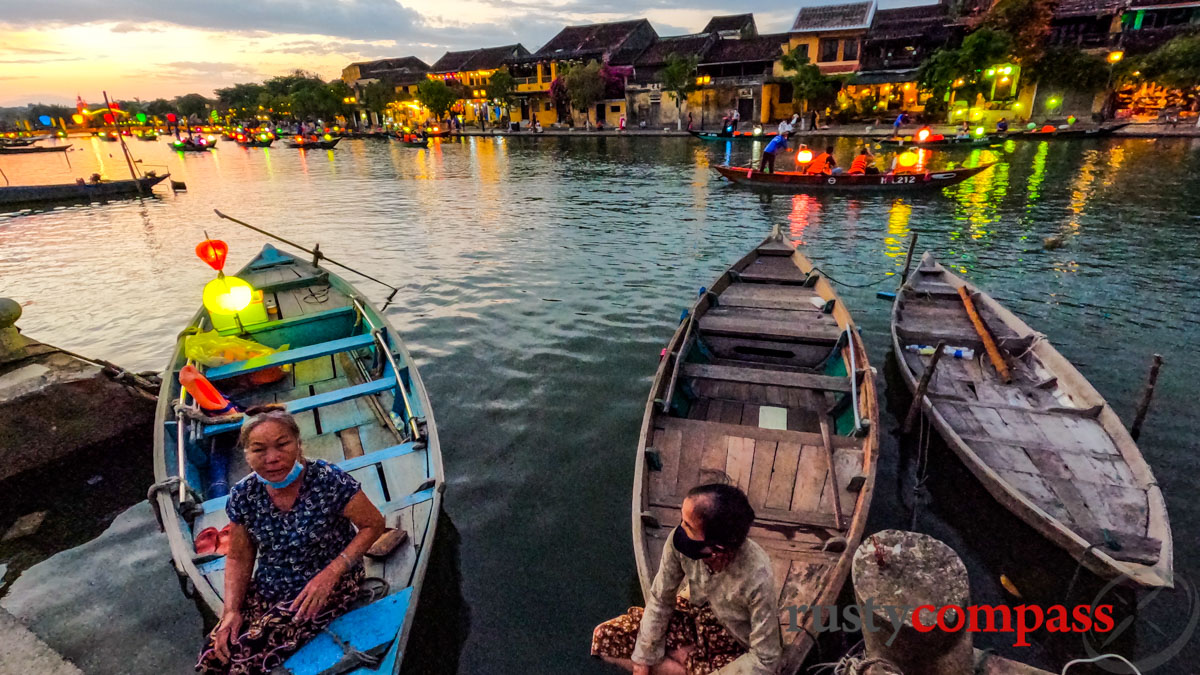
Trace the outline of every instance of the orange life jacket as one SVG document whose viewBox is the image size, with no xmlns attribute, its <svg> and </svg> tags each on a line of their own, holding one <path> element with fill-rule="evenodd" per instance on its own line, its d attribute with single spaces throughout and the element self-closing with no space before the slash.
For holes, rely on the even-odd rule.
<svg viewBox="0 0 1200 675">
<path fill-rule="evenodd" d="M 866 169 L 870 163 L 870 156 L 861 154 L 854 158 L 849 170 L 849 174 L 865 174 Z"/>
<path fill-rule="evenodd" d="M 831 155 L 827 153 L 821 153 L 814 158 L 807 168 L 806 174 L 826 174 L 831 173 Z"/>
</svg>

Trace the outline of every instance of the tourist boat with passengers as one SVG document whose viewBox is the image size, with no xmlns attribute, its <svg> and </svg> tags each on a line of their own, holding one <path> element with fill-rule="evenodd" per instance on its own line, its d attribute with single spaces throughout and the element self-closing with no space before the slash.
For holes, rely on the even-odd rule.
<svg viewBox="0 0 1200 675">
<path fill-rule="evenodd" d="M 169 144 L 173 150 L 187 152 L 206 152 L 216 147 L 218 141 L 213 137 L 190 137 L 186 138 L 170 140 Z"/>
<path fill-rule="evenodd" d="M 1093 127 L 1081 127 L 1073 125 L 1059 126 L 1049 124 L 1034 129 L 1011 132 L 1007 136 L 1016 139 L 1043 139 L 1047 138 L 1064 139 L 1076 139 L 1099 138 L 1111 136 L 1117 131 L 1130 125 L 1130 122 Z"/>
<path fill-rule="evenodd" d="M 807 192 L 830 191 L 916 191 L 951 186 L 962 182 L 990 168 L 994 164 L 988 163 L 975 167 L 905 173 L 863 174 L 809 174 L 798 172 L 778 171 L 771 173 L 764 173 L 748 167 L 736 167 L 723 165 L 712 167 L 721 175 L 733 183 L 758 189 Z"/>
<path fill-rule="evenodd" d="M 1044 337 L 990 296 L 952 273 L 927 252 L 894 300 L 891 322 L 893 345 L 902 377 L 910 390 L 916 392 L 940 342 L 946 346 L 930 376 L 921 403 L 927 418 L 967 467 L 998 502 L 1100 577 L 1147 587 L 1172 587 L 1172 536 L 1161 490 L 1139 449 L 1111 407 L 1078 370 Z"/>
<path fill-rule="evenodd" d="M 691 487 L 716 482 L 735 484 L 746 493 L 757 515 L 749 536 L 771 556 L 780 607 L 834 606 L 850 570 L 852 556 L 863 535 L 874 486 L 879 445 L 879 416 L 875 382 L 864 345 L 848 310 L 826 277 L 776 229 L 772 234 L 701 293 L 669 341 L 654 378 L 644 414 L 636 457 L 632 504 L 633 538 L 636 564 L 643 593 L 648 596 L 667 539 L 681 522 L 681 503 Z M 783 614 L 784 657 L 782 673 L 796 673 L 813 645 L 815 613 L 801 612 L 794 627 Z"/>
<path fill-rule="evenodd" d="M 286 661 L 284 668 L 294 675 L 325 673 L 398 673 L 430 558 L 444 487 L 444 475 L 436 425 L 425 387 L 396 329 L 352 285 L 323 267 L 267 245 L 235 276 L 253 288 L 245 307 L 234 314 L 220 301 L 193 316 L 180 336 L 164 374 L 156 417 L 153 458 L 155 482 L 150 494 L 160 524 L 167 535 L 175 570 L 185 591 L 209 617 L 221 615 L 226 559 L 217 553 L 197 553 L 197 533 L 226 526 L 228 489 L 251 472 L 237 446 L 241 414 L 210 419 L 179 380 L 189 365 L 241 410 L 256 405 L 281 402 L 300 424 L 303 456 L 337 465 L 354 477 L 385 517 L 387 527 L 407 534 L 392 551 L 364 559 L 369 595 Z M 189 356 L 188 340 L 198 335 L 243 338 L 276 351 L 207 367 Z M 198 249 L 205 261 L 220 269 L 213 256 Z"/>
<path fill-rule="evenodd" d="M 714 141 L 732 141 L 730 140 L 748 141 L 759 140 L 768 141 L 779 134 L 776 132 L 763 132 L 760 128 L 757 132 L 753 131 L 733 131 L 729 132 L 701 131 L 692 130 L 688 133 L 701 140 Z"/>
<path fill-rule="evenodd" d="M 66 184 L 0 187 L 0 206 L 33 206 L 46 203 L 68 202 L 87 203 L 143 195 L 149 196 L 153 194 L 152 187 L 167 178 L 170 174 L 158 175 L 153 172 L 148 172 L 139 179 L 78 181 Z"/>
<path fill-rule="evenodd" d="M 333 149 L 340 141 L 342 137 L 335 137 L 321 138 L 313 137 L 295 136 L 290 140 L 285 140 L 286 147 L 296 149 Z"/>
</svg>

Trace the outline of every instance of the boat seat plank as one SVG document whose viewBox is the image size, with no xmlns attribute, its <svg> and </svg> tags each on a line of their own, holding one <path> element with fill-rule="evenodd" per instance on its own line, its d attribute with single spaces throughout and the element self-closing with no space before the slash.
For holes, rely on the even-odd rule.
<svg viewBox="0 0 1200 675">
<path fill-rule="evenodd" d="M 797 469 L 797 473 L 791 499 L 791 510 L 798 511 L 814 512 L 819 509 L 827 488 L 828 470 L 827 460 L 824 455 L 823 446 L 809 444 L 802 447 Z"/>
<path fill-rule="evenodd" d="M 804 373 L 694 363 L 685 363 L 681 369 L 685 377 L 699 378 L 785 387 L 805 388 L 850 393 L 851 386 L 848 378 Z"/>
<path fill-rule="evenodd" d="M 346 458 L 343 445 L 336 434 L 322 434 L 317 436 L 302 440 L 302 451 L 304 456 L 310 459 L 321 459 L 334 464 L 342 463 Z"/>
<path fill-rule="evenodd" d="M 362 488 L 363 492 L 371 502 L 377 506 L 387 503 L 387 497 L 383 492 L 383 482 L 379 477 L 379 470 L 375 468 L 375 464 L 352 470 L 347 472 L 357 481 Z"/>
<path fill-rule="evenodd" d="M 752 466 L 755 450 L 755 439 L 727 436 L 728 450 L 725 472 L 729 479 L 731 484 L 737 486 L 744 493 L 749 491 Z"/>
<path fill-rule="evenodd" d="M 279 352 L 232 363 L 207 370 L 204 375 L 210 380 L 214 381 L 254 372 L 268 368 L 289 364 L 370 346 L 375 341 L 371 334 L 363 334 Z"/>
<path fill-rule="evenodd" d="M 705 436 L 700 433 L 682 433 L 681 429 L 680 434 L 680 451 L 675 490 L 675 494 L 685 494 L 688 490 L 701 484 L 699 480 L 705 445 Z M 654 429 L 655 444 L 659 435 L 665 431 Z"/>
<path fill-rule="evenodd" d="M 747 495 L 752 507 L 756 509 L 766 507 L 767 496 L 777 457 L 778 449 L 778 442 L 762 440 L 755 442 L 755 446 Z"/>
<path fill-rule="evenodd" d="M 385 378 L 306 397 L 293 400 L 287 403 L 287 410 L 294 414 L 311 410 L 343 401 L 384 392 L 395 388 L 395 380 L 391 378 Z M 202 433 L 206 437 L 239 429 L 241 425 L 241 421 L 207 426 Z"/>
<path fill-rule="evenodd" d="M 811 312 L 820 312 L 820 308 L 813 303 L 813 298 L 821 298 L 814 289 L 801 286 L 775 286 L 759 284 L 733 283 L 718 296 L 717 306 L 772 309 Z"/>
<path fill-rule="evenodd" d="M 655 426 L 659 428 L 676 428 L 682 430 L 686 438 L 689 433 L 695 433 L 704 436 L 734 436 L 780 442 L 793 442 L 803 445 L 813 445 L 820 446 L 823 442 L 819 433 L 815 433 L 767 429 L 755 426 L 746 426 L 671 417 L 673 418 L 658 418 Z M 834 448 L 852 448 L 861 449 L 861 439 L 844 436 L 834 435 L 832 441 Z"/>
<path fill-rule="evenodd" d="M 338 402 L 319 408 L 317 413 L 322 433 L 329 434 L 363 425 L 375 423 L 374 417 L 366 402 L 354 399 Z M 313 394 L 323 394 L 335 391 L 342 387 L 338 379 L 312 384 Z"/>
<path fill-rule="evenodd" d="M 430 477 L 427 468 L 426 450 L 422 449 L 402 454 L 382 462 L 378 465 L 382 471 L 389 494 L 394 498 L 398 495 L 411 494 Z"/>
<path fill-rule="evenodd" d="M 737 278 L 748 281 L 777 282 L 803 283 L 808 276 L 795 264 L 792 257 L 776 256 L 760 256 L 738 272 Z"/>
<path fill-rule="evenodd" d="M 352 305 L 336 307 L 331 307 L 318 312 L 313 312 L 288 318 L 283 318 L 252 326 L 250 330 L 250 338 L 262 342 L 257 336 L 261 334 L 288 328 L 297 325 L 328 320 L 344 316 L 348 318 L 355 316 L 357 311 Z M 234 327 L 220 331 L 220 335 L 237 335 L 242 332 Z"/>
<path fill-rule="evenodd" d="M 652 495 L 669 496 L 676 494 L 680 465 L 682 445 L 682 431 L 675 429 L 669 429 L 654 432 L 652 448 L 658 453 L 662 466 L 660 470 L 650 472 L 650 490 Z"/>
<path fill-rule="evenodd" d="M 280 318 L 285 319 L 294 318 L 306 314 L 304 305 L 297 296 L 297 290 L 295 289 L 277 291 L 276 295 Z"/>
<path fill-rule="evenodd" d="M 821 512 L 817 511 L 772 509 L 764 507 L 755 510 L 756 517 L 755 522 L 765 526 L 776 525 L 795 527 L 814 527 L 832 530 L 837 530 L 833 512 Z M 684 496 L 677 495 L 668 499 L 652 500 L 651 506 L 662 508 L 681 509 Z"/>
<path fill-rule="evenodd" d="M 782 441 L 777 443 L 777 448 L 765 500 L 762 505 L 767 508 L 780 509 L 790 509 L 797 475 L 797 469 L 801 453 L 802 446 L 798 443 Z"/>
<path fill-rule="evenodd" d="M 708 334 L 703 336 L 703 342 L 719 361 L 723 361 L 804 368 L 813 368 L 821 365 L 829 354 L 832 345 L 827 343 L 814 344 L 742 337 Z"/>
<path fill-rule="evenodd" d="M 358 428 L 362 450 L 368 455 L 373 452 L 393 446 L 404 441 L 403 437 L 393 432 L 390 426 L 385 426 L 381 424 L 368 424 Z"/>
<path fill-rule="evenodd" d="M 309 384 L 334 379 L 335 375 L 332 360 L 329 356 L 323 356 L 316 358 L 297 362 L 292 366 L 296 385 Z"/>
<path fill-rule="evenodd" d="M 842 332 L 832 315 L 817 313 L 741 308 L 726 308 L 718 307 L 710 310 L 699 318 L 699 327 L 702 333 L 721 335 L 744 336 L 761 339 L 789 341 L 799 341 L 836 342 Z"/>
</svg>

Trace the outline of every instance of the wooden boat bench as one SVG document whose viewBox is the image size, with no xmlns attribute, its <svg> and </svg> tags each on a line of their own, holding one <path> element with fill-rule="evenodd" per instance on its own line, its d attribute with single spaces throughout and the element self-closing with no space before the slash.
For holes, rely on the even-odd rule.
<svg viewBox="0 0 1200 675">
<path fill-rule="evenodd" d="M 274 353 L 205 370 L 205 376 L 211 381 L 215 381 L 246 374 L 277 366 L 295 363 L 347 351 L 351 351 L 370 346 L 376 342 L 374 336 L 368 333 Z"/>
<path fill-rule="evenodd" d="M 682 366 L 681 373 L 684 377 L 745 383 L 846 393 L 851 391 L 849 378 L 797 372 L 789 372 L 744 367 L 691 363 L 687 363 Z"/>
<path fill-rule="evenodd" d="M 792 342 L 823 343 L 835 344 L 842 332 L 835 319 L 830 315 L 817 312 L 802 312 L 799 317 L 796 311 L 717 306 L 706 313 L 698 321 L 701 334 L 745 337 L 755 339 L 776 340 Z"/>
<path fill-rule="evenodd" d="M 398 386 L 394 377 L 386 377 L 379 380 L 375 380 L 306 397 L 295 399 L 286 403 L 287 411 L 293 414 L 300 413 L 354 399 L 373 395 L 394 390 Z M 210 437 L 240 429 L 242 423 L 240 421 L 205 426 L 201 434 L 204 439 Z"/>
</svg>

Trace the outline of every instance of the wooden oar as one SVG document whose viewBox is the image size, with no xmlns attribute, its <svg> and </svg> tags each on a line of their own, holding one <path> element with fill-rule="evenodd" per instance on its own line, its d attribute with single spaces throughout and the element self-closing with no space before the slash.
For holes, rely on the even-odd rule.
<svg viewBox="0 0 1200 675">
<path fill-rule="evenodd" d="M 982 321 L 975 307 L 972 299 L 966 287 L 960 285 L 958 292 L 970 319 L 977 333 L 981 339 L 991 361 L 1005 383 L 1010 383 L 1012 379 L 1010 372 L 990 333 Z"/>
</svg>

